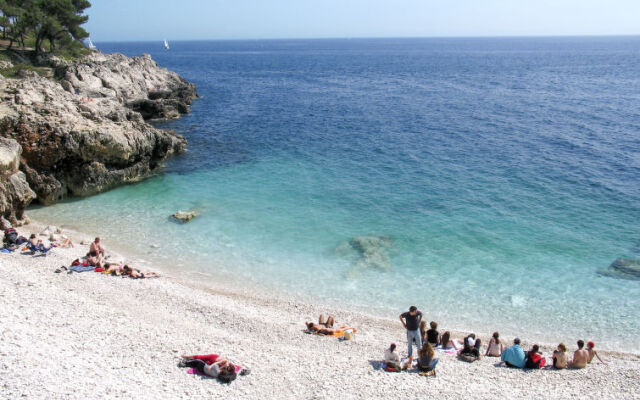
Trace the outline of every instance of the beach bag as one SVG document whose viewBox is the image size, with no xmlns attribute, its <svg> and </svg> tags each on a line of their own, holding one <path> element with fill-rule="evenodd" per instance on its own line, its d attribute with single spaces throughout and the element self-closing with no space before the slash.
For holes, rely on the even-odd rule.
<svg viewBox="0 0 640 400">
<path fill-rule="evenodd" d="M 352 329 L 348 329 L 344 331 L 344 336 L 343 334 L 344 340 L 353 340 L 355 337 L 355 333 Z"/>
<path fill-rule="evenodd" d="M 18 235 L 17 231 L 13 228 L 9 228 L 4 231 L 4 241 L 6 244 L 13 245 L 17 245 L 18 239 Z"/>
</svg>

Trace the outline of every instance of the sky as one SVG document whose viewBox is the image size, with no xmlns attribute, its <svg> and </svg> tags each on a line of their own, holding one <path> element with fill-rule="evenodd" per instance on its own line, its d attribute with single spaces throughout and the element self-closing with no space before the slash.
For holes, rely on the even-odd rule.
<svg viewBox="0 0 640 400">
<path fill-rule="evenodd" d="M 91 0 L 92 6 L 88 11 L 89 21 L 86 26 L 94 41 L 183 40 L 228 39 L 319 38 L 394 37 L 442 37 L 608 35 L 640 35 L 640 0 L 179 0 Z"/>
</svg>

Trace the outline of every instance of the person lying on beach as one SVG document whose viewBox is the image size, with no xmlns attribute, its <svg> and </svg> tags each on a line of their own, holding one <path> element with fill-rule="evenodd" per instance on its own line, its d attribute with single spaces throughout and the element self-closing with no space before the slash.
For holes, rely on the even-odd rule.
<svg viewBox="0 0 640 400">
<path fill-rule="evenodd" d="M 130 278 L 137 279 L 157 277 L 160 275 L 152 271 L 141 271 L 138 269 L 132 268 L 125 264 L 122 268 L 122 276 L 129 276 Z"/>
<path fill-rule="evenodd" d="M 525 363 L 525 367 L 529 369 L 540 369 L 545 366 L 546 360 L 539 352 L 539 346 L 536 344 L 534 344 L 531 350 L 527 352 L 527 355 Z"/>
<path fill-rule="evenodd" d="M 514 345 L 505 349 L 504 350 L 501 355 L 501 361 L 505 363 L 508 367 L 521 368 L 525 367 L 525 355 L 523 350 L 520 346 L 520 339 L 516 337 L 513 341 Z"/>
<path fill-rule="evenodd" d="M 498 332 L 494 332 L 492 337 L 489 342 L 485 356 L 496 357 L 500 357 L 504 348 L 502 343 L 499 338 L 499 334 Z"/>
<path fill-rule="evenodd" d="M 52 233 L 49 238 L 49 242 L 50 241 L 52 246 L 55 247 L 65 248 L 74 247 L 74 245 L 72 241 L 67 237 L 63 235 L 59 238 L 57 237 Z"/>
<path fill-rule="evenodd" d="M 320 314 L 318 324 L 311 322 L 305 322 L 308 332 L 315 333 L 323 335 L 331 335 L 337 332 L 339 330 L 333 328 L 334 320 L 333 316 L 329 316 L 325 323 L 324 314 Z"/>
<path fill-rule="evenodd" d="M 218 379 L 222 382 L 230 382 L 236 379 L 235 367 L 227 360 L 219 356 L 215 362 L 208 364 L 203 360 L 196 358 L 189 359 L 183 364 L 187 367 L 193 368 L 202 374 L 210 377 Z"/>
<path fill-rule="evenodd" d="M 447 331 L 442 335 L 441 342 L 441 349 L 445 350 L 453 348 L 454 350 L 458 350 L 458 345 L 455 343 L 459 341 L 455 339 L 450 339 L 451 335 L 449 331 Z"/>
<path fill-rule="evenodd" d="M 115 263 L 105 263 L 104 266 L 104 273 L 108 274 L 121 275 L 123 272 L 123 267 L 121 264 Z"/>
<path fill-rule="evenodd" d="M 584 347 L 584 340 L 578 340 L 577 343 L 578 349 L 574 352 L 572 360 L 570 364 L 571 368 L 578 369 L 585 368 L 588 362 L 589 355 L 588 351 Z"/>
<path fill-rule="evenodd" d="M 189 361 L 198 360 L 203 362 L 207 365 L 211 365 L 222 359 L 222 357 L 216 354 L 210 354 L 206 355 L 181 355 L 182 360 L 179 366 L 186 367 Z M 234 367 L 234 371 L 240 375 L 247 375 L 251 372 L 248 368 L 244 368 L 233 364 L 229 364 Z"/>
<path fill-rule="evenodd" d="M 418 352 L 417 369 L 422 373 L 426 373 L 425 376 L 435 376 L 435 368 L 439 360 L 436 357 L 434 360 L 434 352 L 433 347 L 431 343 L 426 341 Z"/>
<path fill-rule="evenodd" d="M 556 369 L 563 369 L 567 368 L 568 362 L 568 356 L 566 347 L 564 343 L 560 343 L 555 351 L 554 351 L 552 359 L 553 359 L 553 367 Z"/>
<path fill-rule="evenodd" d="M 594 350 L 595 344 L 592 340 L 587 343 L 587 351 L 589 355 L 587 362 L 590 363 L 594 360 L 594 356 L 602 363 L 606 365 L 608 364 L 602 360 L 595 349 Z"/>
</svg>

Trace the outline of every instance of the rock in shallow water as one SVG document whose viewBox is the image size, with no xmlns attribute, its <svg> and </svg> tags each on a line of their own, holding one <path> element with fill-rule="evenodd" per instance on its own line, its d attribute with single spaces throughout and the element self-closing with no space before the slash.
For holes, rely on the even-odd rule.
<svg viewBox="0 0 640 400">
<path fill-rule="evenodd" d="M 608 269 L 599 272 L 603 275 L 629 279 L 640 279 L 640 260 L 622 258 L 618 258 L 610 265 Z"/>
<path fill-rule="evenodd" d="M 174 218 L 178 220 L 183 222 L 187 222 L 196 217 L 197 213 L 194 211 L 178 211 L 172 215 L 173 217 Z"/>
<path fill-rule="evenodd" d="M 373 269 L 381 271 L 390 271 L 392 267 L 391 261 L 387 253 L 388 249 L 393 245 L 394 240 L 387 236 L 375 235 L 366 235 L 362 236 L 356 236 L 350 239 L 336 248 L 336 253 L 346 256 L 356 256 L 353 260 L 351 269 L 346 274 L 351 277 L 356 277 L 362 274 L 366 270 Z"/>
</svg>

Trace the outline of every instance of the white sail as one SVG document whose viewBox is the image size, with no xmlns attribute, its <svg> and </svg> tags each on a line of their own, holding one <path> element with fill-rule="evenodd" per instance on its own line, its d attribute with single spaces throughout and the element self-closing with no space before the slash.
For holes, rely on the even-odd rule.
<svg viewBox="0 0 640 400">
<path fill-rule="evenodd" d="M 96 47 L 93 43 L 90 37 L 88 39 L 88 46 L 90 50 L 95 50 L 96 48 Z"/>
<path fill-rule="evenodd" d="M 165 38 L 164 43 L 164 48 L 167 50 L 170 48 L 167 40 Z"/>
</svg>

